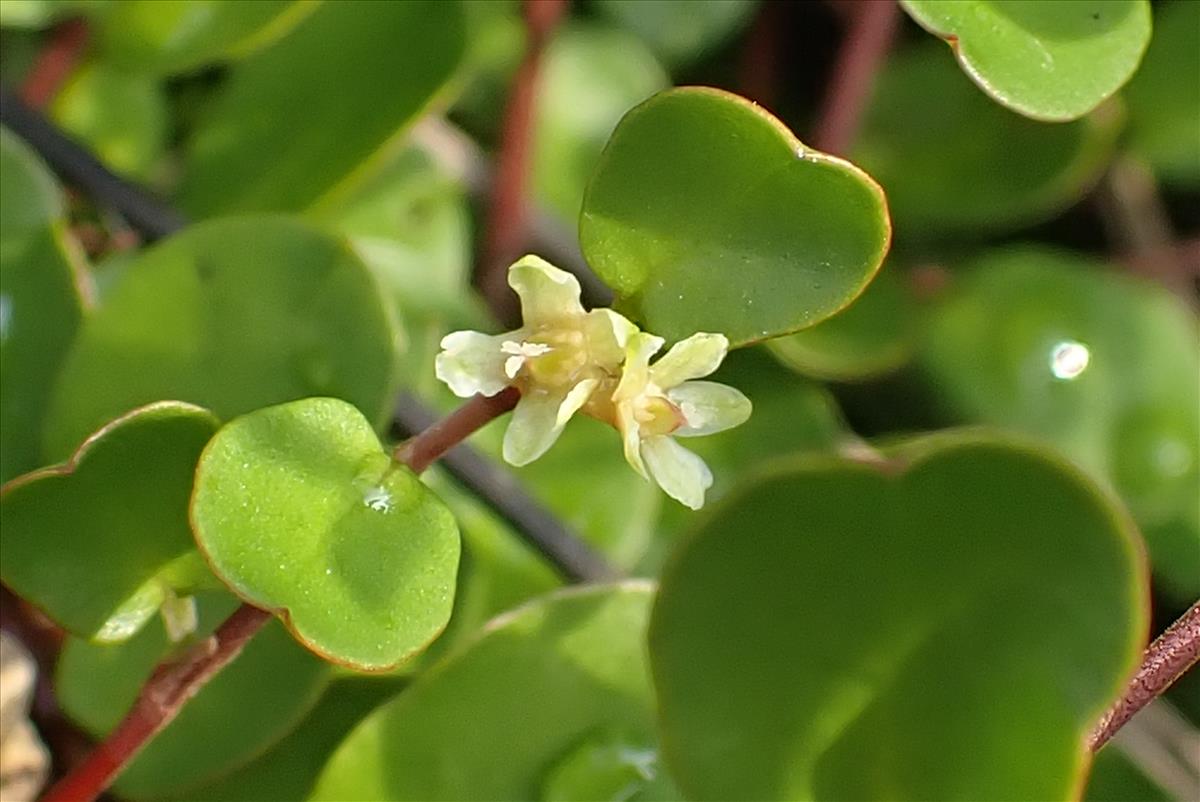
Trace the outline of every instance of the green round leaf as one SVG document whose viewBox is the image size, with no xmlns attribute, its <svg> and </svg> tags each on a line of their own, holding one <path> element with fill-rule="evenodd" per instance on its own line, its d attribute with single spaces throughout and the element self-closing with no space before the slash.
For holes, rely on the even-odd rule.
<svg viewBox="0 0 1200 802">
<path fill-rule="evenodd" d="M 272 622 L 247 644 L 242 653 L 199 691 L 174 720 L 137 755 L 116 781 L 115 790 L 120 797 L 133 799 L 172 798 L 223 775 L 253 759 L 294 728 L 319 699 L 330 678 L 330 667 L 298 646 L 278 623 Z M 123 718 L 158 663 L 174 654 L 160 627 L 148 627 L 131 640 L 117 645 L 97 645 L 68 637 L 56 667 L 56 695 L 65 712 L 96 737 L 103 737 Z M 201 636 L 212 632 L 237 606 L 237 601 L 224 592 L 197 595 Z"/>
<path fill-rule="evenodd" d="M 1076 470 L 1036 449 L 969 434 L 950 434 L 917 440 L 883 467 L 828 458 L 787 462 L 745 484 L 719 504 L 666 570 L 652 619 L 649 650 L 658 696 L 664 757 L 680 785 L 695 799 L 1063 799 L 1079 794 L 1088 760 L 1083 738 L 1137 663 L 1147 630 L 1147 589 L 1137 536 L 1123 512 Z"/>
<path fill-rule="evenodd" d="M 219 424 L 208 411 L 179 402 L 160 402 L 134 411 L 114 421 L 88 438 L 67 463 L 27 474 L 4 485 L 0 497 L 0 575 L 7 586 L 34 603 L 71 633 L 103 642 L 129 638 L 158 610 L 166 594 L 176 589 L 188 591 L 208 573 L 197 559 L 186 516 L 197 458 Z"/>
<path fill-rule="evenodd" d="M 353 407 L 337 399 L 313 398 L 255 411 L 224 426 L 203 453 L 197 470 L 191 517 L 196 538 L 218 576 L 247 602 L 277 612 L 301 643 L 328 659 L 367 671 L 392 668 L 433 640 L 447 624 L 452 607 L 459 554 L 459 535 L 453 516 L 408 468 L 392 461 L 382 450 L 369 422 Z"/>
<path fill-rule="evenodd" d="M 1029 246 L 992 251 L 971 265 L 933 309 L 922 336 L 919 361 L 946 410 L 957 418 L 999 425 L 1030 433 L 1054 444 L 1094 474 L 1113 483 L 1144 529 L 1155 571 L 1179 600 L 1191 600 L 1200 592 L 1200 507 L 1195 500 L 1200 474 L 1200 324 L 1185 304 L 1162 288 L 1073 254 Z"/>
<path fill-rule="evenodd" d="M 0 483 L 43 464 L 41 457 L 42 424 L 54 381 L 93 292 L 80 249 L 66 228 L 61 192 L 44 164 L 23 142 L 5 128 L 0 128 L 0 275 Z"/>
<path fill-rule="evenodd" d="M 179 198 L 185 209 L 197 215 L 249 211 L 299 211 L 347 190 L 356 182 L 370 174 L 387 147 L 443 90 L 459 66 L 464 50 L 464 22 L 460 3 L 446 0 L 409 0 L 405 2 L 369 2 L 365 0 L 341 0 L 318 5 L 284 40 L 239 64 L 193 139 Z"/>
<path fill-rule="evenodd" d="M 902 0 L 901 5 L 920 25 L 949 42 L 964 70 L 978 86 L 1001 104 L 1031 118 L 1050 121 L 1069 121 L 1085 115 L 1118 90 L 1133 74 L 1150 40 L 1151 20 L 1149 0 Z"/>
<path fill-rule="evenodd" d="M 113 170 L 139 178 L 151 177 L 166 148 L 169 124 L 166 92 L 157 79 L 140 74 L 128 73 L 100 61 L 77 70 L 55 98 L 52 109 L 54 118 L 64 129 L 89 146 L 106 166 Z"/>
<path fill-rule="evenodd" d="M 654 332 L 676 341 L 698 331 L 721 332 L 737 346 L 815 325 L 849 304 L 875 275 L 889 246 L 890 227 L 884 194 L 869 176 L 848 162 L 807 149 L 774 117 L 743 98 L 716 89 L 688 87 L 660 93 L 628 113 L 615 130 L 588 188 L 580 222 L 580 242 L 589 263 L 616 292 L 622 306 Z"/>
<path fill-rule="evenodd" d="M 397 324 L 373 276 L 343 243 L 296 222 L 275 216 L 215 221 L 194 226 L 148 250 L 123 270 L 101 308 L 84 324 L 64 364 L 46 423 L 46 453 L 59 458 L 99 425 L 133 407 L 164 398 L 184 400 L 207 407 L 224 420 L 264 406 L 313 395 L 331 395 L 349 400 L 379 425 L 388 418 L 397 353 Z"/>
<path fill-rule="evenodd" d="M 852 156 L 885 187 L 898 233 L 911 240 L 949 234 L 977 236 L 993 230 L 1011 228 L 1043 219 L 1081 198 L 1107 168 L 1122 121 L 1116 109 L 1107 107 L 1080 121 L 1050 126 L 1012 113 L 982 96 L 932 42 L 897 54 L 882 73 Z"/>
<path fill-rule="evenodd" d="M 371 715 L 343 742 L 320 778 L 313 798 L 323 800 L 540 799 L 559 798 L 557 790 L 600 788 L 613 774 L 612 749 L 640 754 L 644 773 L 627 781 L 627 795 L 606 798 L 667 800 L 673 793 L 661 789 L 636 797 L 657 773 L 650 690 L 642 640 L 653 588 L 645 583 L 631 582 L 618 585 L 581 588 L 555 593 L 493 620 L 471 644 L 420 676 L 394 700 Z M 578 764 L 588 762 L 589 753 L 600 759 L 590 768 Z"/>
<path fill-rule="evenodd" d="M 766 345 L 781 362 L 800 373 L 814 378 L 839 381 L 859 381 L 895 371 L 904 365 L 912 355 L 916 333 L 913 302 L 894 270 L 883 270 L 855 302 L 843 312 L 812 328 L 769 341 Z"/>
<path fill-rule="evenodd" d="M 1155 10 L 1154 35 L 1142 65 L 1124 93 L 1129 111 L 1131 147 L 1150 163 L 1158 177 L 1167 182 L 1194 187 L 1200 185 L 1200 148 L 1196 145 L 1200 132 L 1200 81 L 1181 78 L 1200 74 L 1200 4 L 1189 0 L 1159 4 Z"/>
<path fill-rule="evenodd" d="M 313 4 L 296 0 L 255 0 L 251 2 L 229 2 L 225 0 L 123 0 L 108 5 L 98 17 L 99 45 L 105 61 L 130 71 L 168 74 L 193 70 L 208 63 L 243 54 L 272 41 L 285 33 L 314 8 Z"/>
</svg>

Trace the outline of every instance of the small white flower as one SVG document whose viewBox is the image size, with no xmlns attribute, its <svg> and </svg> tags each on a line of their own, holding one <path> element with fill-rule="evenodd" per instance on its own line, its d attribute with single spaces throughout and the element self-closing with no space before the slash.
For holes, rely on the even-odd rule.
<svg viewBox="0 0 1200 802">
<path fill-rule="evenodd" d="M 661 349 L 664 339 L 637 331 L 628 340 L 623 374 L 612 396 L 613 422 L 622 435 L 626 459 L 643 476 L 652 477 L 668 495 L 692 509 L 698 509 L 703 505 L 705 493 L 712 483 L 712 474 L 702 459 L 676 442 L 674 438 L 706 435 L 732 428 L 744 422 L 751 414 L 751 403 L 739 390 L 718 383 L 693 380 L 709 375 L 718 367 L 727 353 L 728 340 L 721 334 L 698 333 L 676 344 L 654 365 L 649 364 L 651 357 Z"/>
<path fill-rule="evenodd" d="M 436 375 L 458 396 L 495 395 L 512 384 L 522 391 L 504 440 L 503 457 L 513 465 L 525 465 L 540 456 L 553 444 L 572 415 L 582 407 L 601 384 L 611 384 L 619 373 L 627 341 L 637 328 L 622 316 L 608 309 L 585 311 L 580 302 L 580 287 L 575 277 L 535 256 L 527 256 L 510 267 L 507 281 L 520 297 L 524 324 L 517 330 L 494 336 L 472 331 L 457 331 L 444 337 L 435 364 Z"/>
</svg>

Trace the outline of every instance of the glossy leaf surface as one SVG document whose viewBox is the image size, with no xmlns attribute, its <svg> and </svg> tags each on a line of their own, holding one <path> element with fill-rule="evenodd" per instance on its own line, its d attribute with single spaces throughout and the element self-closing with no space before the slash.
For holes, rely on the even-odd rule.
<svg viewBox="0 0 1200 802">
<path fill-rule="evenodd" d="M 46 167 L 23 142 L 5 128 L 0 128 L 0 261 L 0 482 L 42 465 L 40 439 L 45 410 L 55 378 L 90 299 L 91 289 L 82 261 L 81 251 L 66 229 L 60 190 Z"/>
<path fill-rule="evenodd" d="M 224 0 L 123 0 L 103 7 L 98 17 L 98 44 L 105 61 L 129 71 L 160 74 L 179 73 L 250 51 L 271 41 L 284 33 L 314 8 L 314 4 L 303 0 L 255 0 L 251 2 L 228 2 Z"/>
<path fill-rule="evenodd" d="M 1081 118 L 1118 90 L 1132 76 L 1150 39 L 1151 19 L 1149 0 L 902 0 L 902 7 L 923 27 L 948 41 L 967 75 L 995 100 L 1020 113 L 1038 120 L 1065 121 Z"/>
<path fill-rule="evenodd" d="M 1195 187 L 1200 184 L 1200 148 L 1196 144 L 1200 136 L 1200 81 L 1183 79 L 1200 73 L 1200 3 L 1184 1 L 1159 4 L 1155 10 L 1153 39 L 1141 67 L 1123 94 L 1128 106 L 1132 149 L 1149 162 L 1160 179 L 1170 183 Z"/>
<path fill-rule="evenodd" d="M 46 452 L 50 457 L 63 457 L 89 432 L 110 419 L 138 405 L 166 398 L 184 400 L 205 406 L 224 419 L 272 404 L 312 395 L 334 395 L 355 404 L 376 423 L 387 418 L 397 354 L 396 322 L 371 273 L 342 243 L 294 221 L 270 216 L 217 221 L 193 226 L 139 255 L 107 293 L 103 307 L 87 321 L 66 359 L 47 421 Z"/>
<path fill-rule="evenodd" d="M 635 582 L 614 586 L 595 586 L 553 594 L 497 618 L 472 642 L 425 673 L 393 701 L 370 716 L 343 742 L 320 778 L 313 798 L 323 800 L 538 799 L 567 781 L 575 788 L 595 788 L 586 777 L 562 778 L 563 764 L 579 761 L 572 753 L 603 741 L 645 755 L 646 770 L 661 779 L 653 754 L 652 698 L 643 653 L 644 628 L 652 594 L 649 585 Z M 626 799 L 669 799 L 672 792 L 645 779 L 632 784 Z M 631 795 L 645 789 L 647 797 Z"/>
<path fill-rule="evenodd" d="M 1087 767 L 1083 737 L 1138 661 L 1146 633 L 1146 584 L 1136 535 L 1120 508 L 1066 463 L 1033 448 L 968 434 L 946 434 L 914 442 L 885 469 L 831 458 L 791 461 L 745 483 L 724 500 L 667 567 L 652 618 L 650 646 L 666 761 L 683 789 L 696 799 L 1059 799 L 1078 793 Z"/>
<path fill-rule="evenodd" d="M 330 660 L 366 670 L 390 669 L 429 643 L 446 625 L 451 612 L 460 547 L 457 526 L 449 510 L 410 471 L 383 452 L 370 424 L 353 406 L 335 399 L 313 398 L 259 410 L 226 424 L 205 450 L 198 467 L 191 516 L 198 543 L 219 577 L 247 602 L 276 612 L 303 644 Z"/>
<path fill-rule="evenodd" d="M 978 236 L 990 230 L 1011 228 L 1046 218 L 1081 197 L 1101 176 L 1112 154 L 1121 119 L 1111 107 L 1074 122 L 1052 125 L 1029 120 L 986 99 L 933 42 L 897 54 L 880 75 L 859 139 L 851 152 L 857 163 L 873 174 L 887 192 L 898 235 L 911 241 L 953 234 Z"/>
<path fill-rule="evenodd" d="M 118 779 L 114 790 L 123 798 L 146 799 L 176 796 L 248 762 L 288 733 L 316 703 L 329 680 L 330 667 L 297 645 L 277 622 L 272 622 L 245 646 L 244 652 L 203 687 L 173 722 L 150 742 Z M 57 667 L 56 690 L 65 712 L 98 738 L 111 730 L 126 713 L 158 662 L 173 654 L 161 627 L 149 626 L 130 641 L 116 645 L 99 645 L 68 638 Z M 199 594 L 200 634 L 208 634 L 237 607 L 237 601 L 224 592 Z"/>
<path fill-rule="evenodd" d="M 985 422 L 1027 432 L 1056 445 L 1080 464 L 1113 483 L 1143 528 L 1156 572 L 1181 601 L 1200 593 L 1200 508 L 1195 499 L 1200 482 L 1200 330 L 1195 316 L 1176 298 L 1154 284 L 1118 273 L 1110 267 L 1064 252 L 1028 247 L 991 252 L 977 261 L 933 311 L 922 338 L 920 364 L 940 391 L 941 404 L 960 419 Z"/>
<path fill-rule="evenodd" d="M 370 172 L 370 160 L 432 102 L 455 73 L 465 48 L 461 4 L 443 0 L 414 0 L 400 3 L 345 0 L 321 5 L 280 42 L 241 63 L 193 141 L 179 200 L 186 210 L 201 216 L 238 211 L 299 211 L 345 189 Z"/>
<path fill-rule="evenodd" d="M 69 462 L 24 475 L 4 485 L 0 503 L 0 564 L 4 583 L 46 612 L 53 620 L 77 636 L 115 642 L 132 636 L 158 609 L 166 594 L 176 589 L 187 593 L 198 582 L 212 581 L 196 555 L 186 516 L 196 462 L 205 444 L 217 429 L 217 420 L 205 410 L 176 402 L 160 402 L 133 412 L 105 426 L 83 444 Z"/>
<path fill-rule="evenodd" d="M 619 295 L 618 305 L 667 340 L 679 340 L 697 331 L 725 333 L 735 346 L 813 326 L 850 303 L 876 273 L 889 245 L 890 229 L 883 192 L 865 173 L 847 162 L 806 149 L 777 119 L 740 97 L 714 89 L 691 87 L 662 92 L 629 112 L 615 130 L 587 190 L 580 225 L 580 242 L 589 264 Z"/>
</svg>

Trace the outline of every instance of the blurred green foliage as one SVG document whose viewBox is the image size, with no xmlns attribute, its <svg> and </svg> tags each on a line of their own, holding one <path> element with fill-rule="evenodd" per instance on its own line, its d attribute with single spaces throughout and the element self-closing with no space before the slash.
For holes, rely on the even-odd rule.
<svg viewBox="0 0 1200 802">
<path fill-rule="evenodd" d="M 0 80 L 16 89 L 37 78 L 62 25 L 81 20 L 89 33 L 43 111 L 116 173 L 147 184 L 195 221 L 160 243 L 144 244 L 104 199 L 59 183 L 29 142 L 0 129 L 0 461 L 3 582 L 70 632 L 54 680 L 58 704 L 97 737 L 112 728 L 158 660 L 178 653 L 153 615 L 164 601 L 195 592 L 203 637 L 243 596 L 296 613 L 290 628 L 340 661 L 385 668 L 407 653 L 380 633 L 441 634 L 427 650 L 375 675 L 318 660 L 275 621 L 133 763 L 114 791 L 127 799 L 359 799 L 990 798 L 1170 799 L 1160 767 L 1115 743 L 1087 767 L 1078 743 L 1134 665 L 1152 604 L 1163 625 L 1200 590 L 1200 333 L 1193 263 L 1200 207 L 1200 2 L 904 2 L 900 29 L 846 154 L 820 154 L 803 143 L 858 5 L 707 0 L 590 0 L 573 3 L 543 51 L 534 97 L 528 187 L 538 253 L 582 254 L 640 325 L 672 339 L 718 329 L 740 346 L 713 377 L 743 390 L 756 408 L 745 426 L 689 442 L 714 471 L 709 510 L 684 510 L 628 468 L 611 427 L 574 419 L 552 451 L 509 477 L 634 581 L 563 592 L 557 571 L 469 488 L 439 470 L 384 488 L 415 502 L 391 517 L 361 478 L 383 462 L 393 399 L 403 390 L 444 411 L 457 403 L 432 375 L 440 338 L 459 328 L 501 331 L 472 282 L 508 92 L 531 40 L 516 0 L 3 0 L 0 4 Z M 225 425 L 200 485 L 213 489 L 198 526 L 222 578 L 202 562 L 186 532 L 196 459 L 217 423 Z M 497 461 L 504 422 L 494 422 L 470 441 Z M 1147 185 L 1131 196 L 1113 164 L 1143 167 Z M 21 477 L 67 459 L 92 435 L 79 466 Z M 1193 734 L 1200 721 L 1185 686 L 1176 702 Z M 724 90 L 656 92 L 699 82 Z"/>
</svg>

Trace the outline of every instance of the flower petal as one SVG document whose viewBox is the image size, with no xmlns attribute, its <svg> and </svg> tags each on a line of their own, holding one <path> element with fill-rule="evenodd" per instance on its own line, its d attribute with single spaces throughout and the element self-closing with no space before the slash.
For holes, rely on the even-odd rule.
<svg viewBox="0 0 1200 802">
<path fill-rule="evenodd" d="M 522 396 L 513 412 L 503 443 L 503 458 L 514 466 L 526 465 L 544 454 L 555 442 L 572 415 L 582 407 L 599 383 L 598 379 L 588 379 L 578 383 L 566 394 L 555 394 L 540 390 L 534 390 Z"/>
<path fill-rule="evenodd" d="M 639 331 L 630 335 L 625 350 L 625 361 L 621 377 L 612 397 L 618 405 L 623 401 L 627 401 L 640 395 L 644 392 L 650 377 L 649 359 L 663 346 L 663 338 Z"/>
<path fill-rule="evenodd" d="M 621 434 L 625 458 L 634 469 L 645 478 L 649 479 L 649 475 L 641 456 L 641 440 L 640 425 L 635 416 L 633 407 L 630 403 L 616 404 L 616 425 Z"/>
<path fill-rule="evenodd" d="M 573 275 L 557 268 L 537 256 L 527 255 L 509 268 L 508 283 L 520 297 L 524 323 L 528 326 L 536 326 L 544 322 L 551 322 L 573 317 L 581 316 L 585 313 L 580 302 L 580 285 Z"/>
<path fill-rule="evenodd" d="M 711 472 L 700 457 L 677 443 L 669 436 L 649 437 L 642 441 L 642 455 L 654 479 L 667 494 L 694 511 L 702 507 L 706 490 L 712 485 L 713 479 Z"/>
<path fill-rule="evenodd" d="M 501 345 L 506 341 L 520 338 L 522 333 L 516 332 L 493 336 L 470 330 L 452 332 L 444 337 L 441 342 L 442 351 L 437 355 L 435 362 L 435 373 L 438 379 L 447 384 L 455 395 L 465 398 L 478 394 L 490 396 L 501 392 L 511 382 L 505 373 L 506 356 Z"/>
<path fill-rule="evenodd" d="M 717 369 L 728 350 L 728 340 L 723 334 L 702 333 L 693 335 L 675 344 L 651 369 L 651 380 L 660 387 L 664 389 L 679 385 L 688 380 L 707 376 Z"/>
<path fill-rule="evenodd" d="M 667 396 L 681 411 L 686 422 L 684 426 L 673 432 L 672 436 L 686 437 L 708 435 L 738 426 L 749 418 L 752 411 L 752 405 L 749 399 L 737 389 L 720 383 L 704 381 L 688 381 L 667 391 Z"/>
<path fill-rule="evenodd" d="M 622 315 L 610 309 L 604 308 L 590 311 L 584 319 L 584 330 L 591 358 L 602 368 L 615 371 L 625 358 L 627 345 L 631 337 L 638 332 L 638 328 Z"/>
</svg>

